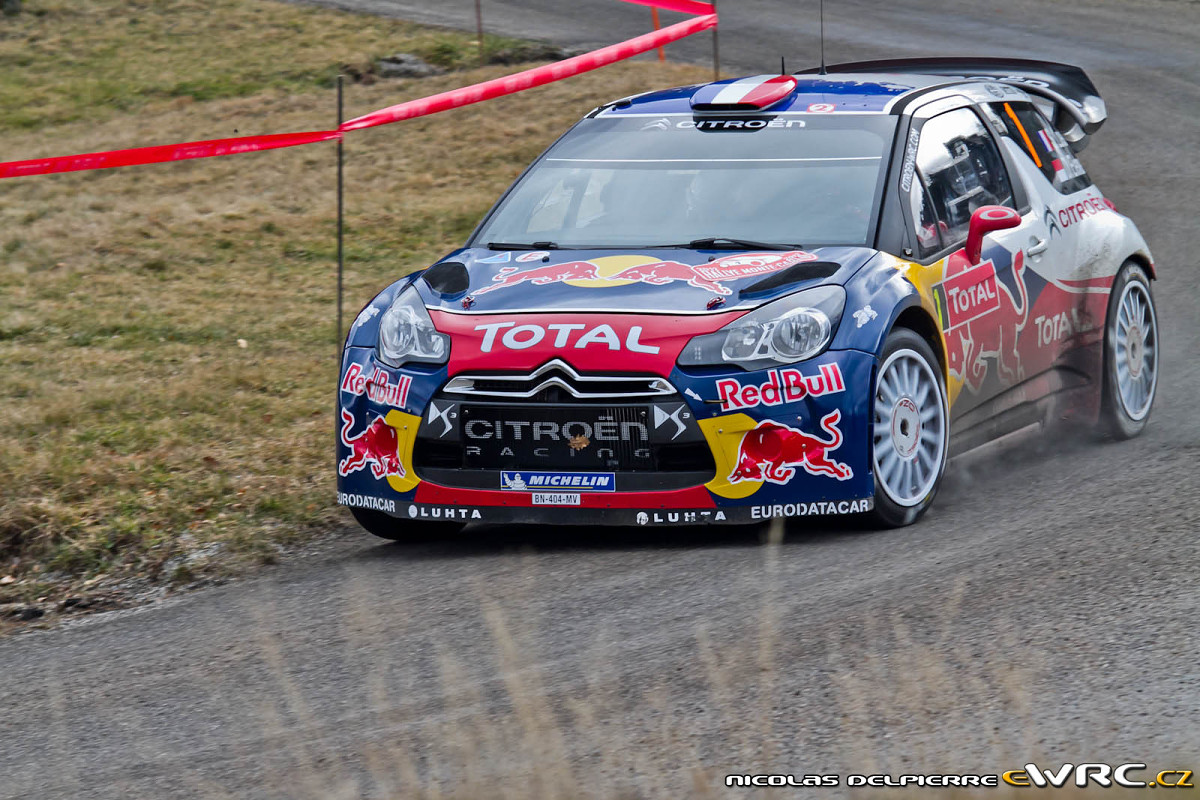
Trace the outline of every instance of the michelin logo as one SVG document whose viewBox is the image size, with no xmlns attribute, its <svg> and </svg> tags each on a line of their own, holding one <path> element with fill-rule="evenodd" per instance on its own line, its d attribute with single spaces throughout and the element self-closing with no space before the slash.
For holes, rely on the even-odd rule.
<svg viewBox="0 0 1200 800">
<path fill-rule="evenodd" d="M 504 471 L 501 474 L 501 488 L 505 490 L 518 491 L 534 491 L 548 489 L 570 489 L 574 491 L 615 492 L 615 473 L 526 472 Z"/>
</svg>

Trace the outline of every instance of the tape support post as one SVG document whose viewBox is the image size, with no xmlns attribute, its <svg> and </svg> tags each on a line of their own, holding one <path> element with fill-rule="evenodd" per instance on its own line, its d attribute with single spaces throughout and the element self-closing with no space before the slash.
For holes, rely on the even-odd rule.
<svg viewBox="0 0 1200 800">
<path fill-rule="evenodd" d="M 161 163 L 286 148 L 341 138 L 344 132 L 368 128 L 428 115 L 515 93 L 575 76 L 640 54 L 717 26 L 718 17 L 712 4 L 698 0 L 621 0 L 625 2 L 685 13 L 702 15 L 638 37 L 557 62 L 470 86 L 391 106 L 343 123 L 338 130 L 260 135 L 107 151 L 0 163 L 0 179 Z"/>
</svg>

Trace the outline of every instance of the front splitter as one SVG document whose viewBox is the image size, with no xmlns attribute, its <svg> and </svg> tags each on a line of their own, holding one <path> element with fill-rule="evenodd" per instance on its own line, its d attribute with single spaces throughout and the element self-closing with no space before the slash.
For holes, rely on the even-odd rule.
<svg viewBox="0 0 1200 800">
<path fill-rule="evenodd" d="M 777 518 L 841 516 L 865 513 L 873 510 L 873 497 L 854 500 L 821 501 L 721 508 L 689 509 L 585 508 L 571 505 L 509 506 L 476 506 L 429 504 L 398 501 L 383 507 L 376 505 L 372 508 L 400 519 L 429 522 L 578 526 L 616 526 L 754 524 Z M 338 499 L 345 505 L 357 505 L 358 497 L 343 495 Z"/>
</svg>

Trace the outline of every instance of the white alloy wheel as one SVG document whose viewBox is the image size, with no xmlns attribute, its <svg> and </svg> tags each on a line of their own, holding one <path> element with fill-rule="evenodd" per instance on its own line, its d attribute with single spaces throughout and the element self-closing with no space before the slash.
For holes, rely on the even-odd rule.
<svg viewBox="0 0 1200 800">
<path fill-rule="evenodd" d="M 924 503 L 940 481 L 946 456 L 948 414 L 946 398 L 941 383 L 926 358 L 915 350 L 902 348 L 891 353 L 879 370 L 874 401 L 874 470 L 879 486 L 891 501 L 904 508 L 911 508 Z"/>
<path fill-rule="evenodd" d="M 1134 421 L 1141 421 L 1148 415 L 1154 398 L 1157 381 L 1158 354 L 1157 323 L 1153 304 L 1146 286 L 1138 281 L 1130 281 L 1125 285 L 1117 307 L 1115 330 L 1115 345 L 1111 354 L 1119 391 L 1119 399 L 1126 414 Z"/>
</svg>

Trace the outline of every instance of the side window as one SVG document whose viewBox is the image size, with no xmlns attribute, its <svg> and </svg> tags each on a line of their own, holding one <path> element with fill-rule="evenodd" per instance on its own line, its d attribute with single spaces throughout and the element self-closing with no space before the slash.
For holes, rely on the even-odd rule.
<svg viewBox="0 0 1200 800">
<path fill-rule="evenodd" d="M 923 258 L 937 252 L 942 249 L 941 239 L 942 233 L 938 220 L 934 214 L 933 207 L 923 183 L 919 180 L 914 180 L 910 194 L 910 207 L 912 211 L 918 246 L 918 257 Z"/>
<path fill-rule="evenodd" d="M 970 108 L 961 108 L 932 118 L 923 125 L 917 156 L 917 170 L 927 195 L 928 211 L 936 221 L 940 247 L 926 247 L 924 235 L 919 245 L 922 257 L 965 240 L 971 216 L 975 210 L 986 205 L 1014 206 L 1009 178 L 996 143 L 977 115 Z"/>
<path fill-rule="evenodd" d="M 999 117 L 1004 126 L 1002 130 L 1020 146 L 1059 193 L 1068 195 L 1093 185 L 1081 163 L 1071 150 L 1067 142 L 1032 103 L 1027 102 L 991 103 L 991 108 Z"/>
</svg>

